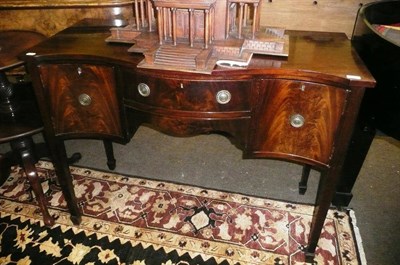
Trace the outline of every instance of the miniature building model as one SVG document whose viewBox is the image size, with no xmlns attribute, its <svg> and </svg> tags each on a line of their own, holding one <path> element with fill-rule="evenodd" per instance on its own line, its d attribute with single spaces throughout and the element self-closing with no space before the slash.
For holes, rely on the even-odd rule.
<svg viewBox="0 0 400 265">
<path fill-rule="evenodd" d="M 284 56 L 288 56 L 288 39 L 283 29 L 269 28 L 260 28 L 260 10 L 261 0 L 134 0 L 134 17 L 132 22 L 124 28 L 112 28 L 110 37 L 105 41 L 112 42 L 134 43 L 129 52 L 141 53 L 145 54 L 145 60 L 137 67 L 210 73 L 218 62 L 222 61 L 231 65 L 247 65 L 254 53 Z"/>
</svg>

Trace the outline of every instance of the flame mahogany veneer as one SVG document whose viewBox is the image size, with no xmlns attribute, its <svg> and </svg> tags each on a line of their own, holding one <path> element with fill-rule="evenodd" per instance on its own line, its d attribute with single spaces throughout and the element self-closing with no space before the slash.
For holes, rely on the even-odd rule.
<svg viewBox="0 0 400 265">
<path fill-rule="evenodd" d="M 137 68 L 144 56 L 127 52 L 127 46 L 123 44 L 109 44 L 104 41 L 109 35 L 107 27 L 92 27 L 86 22 L 63 31 L 30 50 L 28 54 L 22 56 L 29 68 L 45 126 L 45 131 L 59 179 L 74 223 L 79 224 L 81 215 L 73 189 L 63 140 L 74 138 L 92 138 L 127 143 L 141 124 L 149 124 L 160 131 L 177 136 L 187 136 L 211 132 L 223 132 L 231 136 L 247 158 L 270 158 L 281 159 L 302 164 L 320 171 L 321 177 L 306 255 L 307 259 L 312 259 L 326 215 L 332 201 L 345 159 L 365 89 L 376 85 L 374 80 L 353 49 L 345 34 L 289 31 L 290 45 L 289 58 L 254 56 L 249 66 L 244 69 L 230 69 L 217 66 L 211 74 L 205 74 Z"/>
</svg>

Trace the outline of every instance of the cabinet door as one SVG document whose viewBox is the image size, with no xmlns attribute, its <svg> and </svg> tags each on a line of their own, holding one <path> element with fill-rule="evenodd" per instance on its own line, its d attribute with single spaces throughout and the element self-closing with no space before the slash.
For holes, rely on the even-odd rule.
<svg viewBox="0 0 400 265">
<path fill-rule="evenodd" d="M 334 147 L 335 136 L 339 126 L 340 120 L 345 108 L 346 98 L 348 92 L 342 88 L 314 83 L 289 80 L 274 80 L 272 79 L 263 81 L 265 95 L 261 100 L 256 112 L 253 137 L 251 140 L 254 155 L 259 156 L 283 158 L 288 158 L 302 162 L 309 162 L 317 164 L 329 164 L 330 156 Z"/>
<path fill-rule="evenodd" d="M 116 84 L 114 70 L 112 67 L 98 65 L 78 64 L 41 64 L 39 68 L 42 84 L 49 97 L 50 105 L 50 113 L 56 134 L 88 134 L 93 135 L 122 136 L 122 130 L 119 111 L 119 106 L 116 94 Z"/>
</svg>

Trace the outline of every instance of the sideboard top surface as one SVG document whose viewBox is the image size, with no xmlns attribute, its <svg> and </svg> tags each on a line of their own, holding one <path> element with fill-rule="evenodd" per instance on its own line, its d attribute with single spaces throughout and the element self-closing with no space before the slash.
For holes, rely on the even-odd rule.
<svg viewBox="0 0 400 265">
<path fill-rule="evenodd" d="M 297 75 L 326 77 L 340 83 L 348 83 L 354 87 L 374 87 L 375 80 L 361 60 L 344 33 L 313 32 L 301 31 L 287 31 L 290 38 L 289 57 L 283 57 L 259 55 L 255 55 L 246 69 L 231 69 L 218 66 L 213 70 L 212 75 L 227 75 L 233 78 L 237 75 L 277 75 L 284 76 Z M 33 58 L 40 60 L 44 59 L 49 60 L 84 59 L 102 60 L 130 67 L 134 67 L 144 59 L 144 55 L 127 52 L 131 44 L 108 43 L 104 40 L 110 36 L 109 27 L 103 26 L 90 26 L 86 23 L 81 23 L 59 33 L 27 51 L 35 56 L 21 55 L 26 62 Z M 166 73 L 171 71 L 151 70 L 145 69 L 149 72 L 153 71 Z M 182 76 L 189 75 L 191 73 L 178 73 Z"/>
</svg>

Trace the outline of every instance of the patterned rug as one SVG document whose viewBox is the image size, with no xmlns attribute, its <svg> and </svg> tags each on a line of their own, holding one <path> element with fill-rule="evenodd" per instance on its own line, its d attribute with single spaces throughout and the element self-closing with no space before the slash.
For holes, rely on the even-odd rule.
<svg viewBox="0 0 400 265">
<path fill-rule="evenodd" d="M 248 265 L 252 264 L 293 265 L 305 264 L 302 250 L 305 248 L 313 207 L 308 205 L 297 204 L 159 181 L 135 177 L 130 177 L 71 166 L 76 194 L 84 216 L 81 225 L 75 226 L 70 222 L 65 201 L 55 179 L 55 175 L 51 162 L 40 161 L 37 165 L 50 206 L 50 213 L 56 218 L 56 225 L 50 228 L 44 226 L 37 206 L 21 169 L 17 167 L 13 169 L 10 176 L 0 189 L 0 264 L 132 264 L 136 265 L 221 264 Z M 316 253 L 315 264 L 338 265 L 351 265 L 360 264 L 357 244 L 352 223 L 353 218 L 349 213 L 332 209 L 329 212 Z"/>
</svg>

